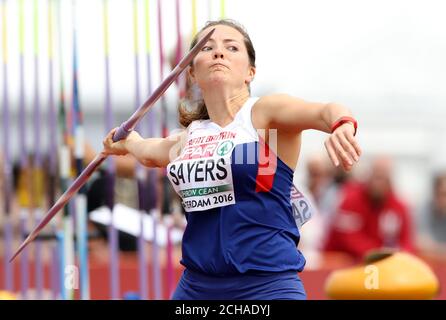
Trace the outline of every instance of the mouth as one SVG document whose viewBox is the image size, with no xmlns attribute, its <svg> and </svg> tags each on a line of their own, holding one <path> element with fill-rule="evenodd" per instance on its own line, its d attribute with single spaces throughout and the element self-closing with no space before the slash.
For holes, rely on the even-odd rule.
<svg viewBox="0 0 446 320">
<path fill-rule="evenodd" d="M 210 66 L 212 68 L 216 67 L 217 68 L 222 68 L 220 67 L 229 68 L 225 65 L 220 63 L 215 63 Z"/>
</svg>

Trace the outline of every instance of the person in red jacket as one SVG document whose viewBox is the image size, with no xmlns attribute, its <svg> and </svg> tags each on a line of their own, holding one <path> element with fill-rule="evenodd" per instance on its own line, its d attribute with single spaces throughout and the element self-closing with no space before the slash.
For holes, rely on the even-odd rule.
<svg viewBox="0 0 446 320">
<path fill-rule="evenodd" d="M 405 203 L 395 193 L 392 186 L 392 161 L 387 157 L 382 156 L 373 160 L 368 178 L 364 183 L 355 182 L 347 184 L 344 188 L 339 206 L 332 221 L 326 240 L 325 251 L 339 251 L 349 254 L 354 258 L 361 259 L 369 250 L 384 248 L 393 248 L 413 252 L 412 225 L 411 216 Z"/>
</svg>

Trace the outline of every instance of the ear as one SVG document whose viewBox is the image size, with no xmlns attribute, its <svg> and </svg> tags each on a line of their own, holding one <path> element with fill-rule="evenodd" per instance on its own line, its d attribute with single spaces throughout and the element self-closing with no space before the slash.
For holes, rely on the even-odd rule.
<svg viewBox="0 0 446 320">
<path fill-rule="evenodd" d="M 188 71 L 187 71 L 190 78 L 192 84 L 195 84 L 196 82 L 195 77 L 194 70 L 192 66 L 191 65 L 188 69 Z"/>
<path fill-rule="evenodd" d="M 246 85 L 247 84 L 250 84 L 253 80 L 256 72 L 256 68 L 251 66 L 250 65 L 248 74 L 245 80 Z"/>
</svg>

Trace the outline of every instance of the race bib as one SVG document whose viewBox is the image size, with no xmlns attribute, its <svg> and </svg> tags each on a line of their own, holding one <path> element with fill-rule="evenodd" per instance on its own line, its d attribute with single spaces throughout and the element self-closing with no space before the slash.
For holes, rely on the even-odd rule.
<svg viewBox="0 0 446 320">
<path fill-rule="evenodd" d="M 186 212 L 200 211 L 228 205 L 235 204 L 235 199 L 231 166 L 231 154 L 235 146 L 233 142 L 229 139 L 234 137 L 236 133 L 224 132 L 218 135 L 214 135 L 206 136 L 190 139 L 177 160 L 169 164 L 167 168 L 167 174 L 175 190 L 181 198 L 183 206 Z"/>
<path fill-rule="evenodd" d="M 306 222 L 310 220 L 314 211 L 310 201 L 304 196 L 302 192 L 301 193 L 293 183 L 291 191 L 290 200 L 292 206 L 293 214 L 294 219 L 299 230 Z"/>
</svg>

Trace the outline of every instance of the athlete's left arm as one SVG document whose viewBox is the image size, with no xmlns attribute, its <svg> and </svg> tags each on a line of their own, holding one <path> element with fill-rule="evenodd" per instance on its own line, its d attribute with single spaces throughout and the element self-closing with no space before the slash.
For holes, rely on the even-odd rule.
<svg viewBox="0 0 446 320">
<path fill-rule="evenodd" d="M 322 103 L 310 102 L 284 94 L 279 94 L 262 97 L 257 104 L 260 112 L 255 113 L 264 119 L 261 123 L 267 123 L 269 128 L 273 128 L 292 133 L 300 134 L 303 130 L 312 129 L 330 133 L 333 124 L 340 118 L 344 116 L 352 117 L 350 110 L 340 104 L 332 103 Z M 358 161 L 361 151 L 358 142 L 354 136 L 355 128 L 351 122 L 346 122 L 335 130 L 325 141 L 325 146 L 330 158 L 335 166 L 342 164 L 345 170 L 350 170 L 354 162 Z"/>
<path fill-rule="evenodd" d="M 262 111 L 262 115 L 266 117 L 270 127 L 290 132 L 300 133 L 304 130 L 311 129 L 322 131 L 327 133 L 331 133 L 331 126 L 336 120 L 343 116 L 352 116 L 351 112 L 346 108 L 338 104 L 332 103 L 324 103 L 310 102 L 284 94 L 268 95 L 260 98 L 258 104 Z"/>
</svg>

